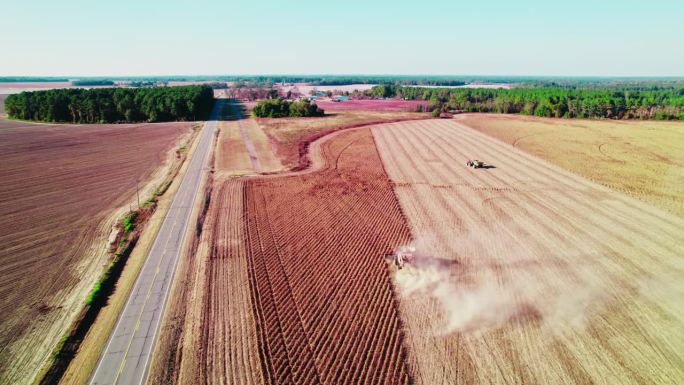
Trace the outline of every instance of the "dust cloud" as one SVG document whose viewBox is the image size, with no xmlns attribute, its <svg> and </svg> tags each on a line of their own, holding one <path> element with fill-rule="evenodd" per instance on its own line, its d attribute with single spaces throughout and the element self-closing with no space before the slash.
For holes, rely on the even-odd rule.
<svg viewBox="0 0 684 385">
<path fill-rule="evenodd" d="M 430 326 L 435 334 L 442 334 L 480 332 L 515 323 L 533 323 L 554 333 L 583 327 L 592 311 L 601 307 L 609 298 L 614 283 L 611 278 L 598 263 L 600 252 L 586 254 L 565 252 L 554 255 L 539 255 L 519 245 L 499 239 L 496 246 L 483 248 L 487 254 L 481 252 L 476 258 L 458 253 L 451 253 L 430 235 L 416 240 L 410 245 L 416 249 L 414 262 L 395 273 L 395 278 L 400 295 L 404 298 L 431 301 L 438 315 Z M 473 250 L 465 246 L 469 241 L 481 245 L 481 239 L 466 239 L 459 242 L 461 250 Z M 443 255 L 430 253 L 440 249 L 444 251 Z M 496 234 L 496 228 L 488 233 Z"/>
</svg>

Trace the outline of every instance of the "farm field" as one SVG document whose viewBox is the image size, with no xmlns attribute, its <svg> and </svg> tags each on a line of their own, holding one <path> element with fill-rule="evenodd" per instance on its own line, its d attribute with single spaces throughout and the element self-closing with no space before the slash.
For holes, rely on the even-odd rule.
<svg viewBox="0 0 684 385">
<path fill-rule="evenodd" d="M 376 111 L 362 110 L 330 110 L 324 117 L 306 118 L 260 118 L 254 119 L 266 134 L 274 147 L 277 155 L 284 166 L 289 169 L 295 168 L 300 169 L 306 167 L 307 163 L 305 155 L 308 144 L 319 138 L 338 130 L 367 125 L 417 119 L 423 119 L 429 116 L 429 113 Z"/>
<path fill-rule="evenodd" d="M 400 314 L 405 327 L 409 369 L 416 384 L 555 383 L 679 384 L 684 380 L 684 286 L 680 278 L 684 272 L 684 219 L 587 180 L 452 120 L 428 120 L 375 126 L 372 130 L 382 161 L 410 226 L 417 257 L 412 265 L 393 274 L 399 292 Z M 475 170 L 465 167 L 466 160 L 477 158 L 495 167 Z"/>
<path fill-rule="evenodd" d="M 288 91 L 292 90 L 296 87 L 302 95 L 306 96 L 310 95 L 311 91 L 316 90 L 325 92 L 330 91 L 332 92 L 337 91 L 347 92 L 360 91 L 365 91 L 370 89 L 376 84 L 359 84 L 337 85 L 332 86 L 314 85 L 307 83 L 295 83 L 286 85 L 282 84 L 277 84 L 277 88 L 279 88 L 282 92 L 286 93 Z"/>
<path fill-rule="evenodd" d="M 632 121 L 572 120 L 529 117 L 512 115 L 468 114 L 456 117 L 460 122 L 596 182 L 648 202 L 684 217 L 684 122 Z"/>
<path fill-rule="evenodd" d="M 235 175 L 242 175 L 258 173 L 270 173 L 284 170 L 283 166 L 277 156 L 275 148 L 260 125 L 253 119 L 242 119 L 246 113 L 239 110 L 241 106 L 226 100 L 223 106 L 224 116 L 228 117 L 218 123 L 219 135 L 217 142 L 216 163 L 216 170 L 224 176 Z"/>
<path fill-rule="evenodd" d="M 116 220 L 126 211 L 135 198 L 136 179 L 140 180 L 141 197 L 149 197 L 157 181 L 166 177 L 165 166 L 173 156 L 171 151 L 181 136 L 190 133 L 191 123 L 120 125 L 61 125 L 33 124 L 0 120 L 0 177 L 3 181 L 0 191 L 0 215 L 3 219 L 0 229 L 0 323 L 0 383 L 32 383 L 31 373 L 37 373 L 81 308 L 86 297 L 108 261 L 108 241 Z"/>
<path fill-rule="evenodd" d="M 327 111 L 331 112 L 351 110 L 370 111 L 401 112 L 414 112 L 421 108 L 425 111 L 428 111 L 429 102 L 420 100 L 407 100 L 385 99 L 376 100 L 370 99 L 368 100 L 351 100 L 339 102 L 328 101 L 324 100 L 314 102 L 320 107 Z"/>
<path fill-rule="evenodd" d="M 152 363 L 148 384 L 218 383 L 245 384 L 259 384 L 264 383 L 256 334 L 256 327 L 251 304 L 252 299 L 249 285 L 244 218 L 244 183 L 241 179 L 227 178 L 220 182 L 215 180 L 203 232 L 179 267 L 162 328 Z"/>
<path fill-rule="evenodd" d="M 388 268 L 382 256 L 397 244 L 407 242 L 409 233 L 382 167 L 369 129 L 361 129 L 337 133 L 313 144 L 311 150 L 313 168 L 298 173 L 238 179 L 228 178 L 214 180 L 207 217 L 197 250 L 179 270 L 178 283 L 171 296 L 175 299 L 166 316 L 160 345 L 151 374 L 152 383 L 194 383 L 211 382 L 283 384 L 352 383 L 405 384 L 409 382 L 409 374 L 405 365 L 401 328 Z"/>
<path fill-rule="evenodd" d="M 13 94 L 25 91 L 40 91 L 52 89 L 75 88 L 95 88 L 112 87 L 110 86 L 74 86 L 69 82 L 0 82 L 0 94 Z"/>
</svg>

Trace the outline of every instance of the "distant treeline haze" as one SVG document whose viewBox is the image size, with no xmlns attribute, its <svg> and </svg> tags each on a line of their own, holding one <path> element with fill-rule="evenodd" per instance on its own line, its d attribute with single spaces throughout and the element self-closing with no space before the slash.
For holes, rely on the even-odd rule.
<svg viewBox="0 0 684 385">
<path fill-rule="evenodd" d="M 395 85 L 387 84 L 374 87 L 366 93 L 375 98 L 400 98 L 412 100 L 430 100 L 432 108 L 444 111 L 453 110 L 473 112 L 514 113 L 544 117 L 577 118 L 644 119 L 671 120 L 684 120 L 684 87 L 675 87 L 663 89 L 637 90 L 577 89 L 549 88 L 524 88 L 502 89 L 461 88 L 453 89 L 404 87 Z"/>
<path fill-rule="evenodd" d="M 201 120 L 208 118 L 214 103 L 213 92 L 210 86 L 194 85 L 190 86 L 146 88 L 59 89 L 33 92 L 24 92 L 8 96 L 5 101 L 6 112 L 11 118 L 49 122 L 93 123 L 184 121 Z"/>
</svg>

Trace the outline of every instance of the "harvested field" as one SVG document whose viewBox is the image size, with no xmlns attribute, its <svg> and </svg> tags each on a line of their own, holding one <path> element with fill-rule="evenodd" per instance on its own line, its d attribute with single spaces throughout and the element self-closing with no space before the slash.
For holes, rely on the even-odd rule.
<svg viewBox="0 0 684 385">
<path fill-rule="evenodd" d="M 259 173 L 271 173 L 283 170 L 283 166 L 275 153 L 275 149 L 271 142 L 262 128 L 254 119 L 244 119 L 244 113 L 241 105 L 227 100 L 223 106 L 223 113 L 226 119 L 218 123 L 219 135 L 217 143 L 216 166 L 217 171 L 223 176 L 240 175 Z"/>
<path fill-rule="evenodd" d="M 370 89 L 376 84 L 357 84 L 339 85 L 329 86 L 313 85 L 309 83 L 296 83 L 286 85 L 278 84 L 276 85 L 278 89 L 285 93 L 291 90 L 296 87 L 302 95 L 306 96 L 310 95 L 313 90 L 321 91 L 325 92 L 329 91 L 333 92 L 338 91 L 344 92 L 365 91 Z"/>
<path fill-rule="evenodd" d="M 189 132 L 192 123 L 121 125 L 64 125 L 32 124 L 0 120 L 0 177 L 3 181 L 0 191 L 0 216 L 5 220 L 0 226 L 0 315 L 0 383 L 30 383 L 82 306 L 88 293 L 108 262 L 108 240 L 115 220 L 135 196 L 136 179 L 140 179 L 141 197 L 150 196 L 156 180 L 165 176 L 161 167 L 172 155 L 170 151 L 180 136 Z"/>
<path fill-rule="evenodd" d="M 27 91 L 39 91 L 52 89 L 75 88 L 94 88 L 113 87 L 111 86 L 74 86 L 69 82 L 0 82 L 0 94 L 12 94 Z"/>
<path fill-rule="evenodd" d="M 339 110 L 322 117 L 308 118 L 260 118 L 256 120 L 275 147 L 275 150 L 283 165 L 288 168 L 302 168 L 306 166 L 305 154 L 308 144 L 321 137 L 338 130 L 366 125 L 416 119 L 424 119 L 430 115 L 426 113 L 368 111 L 354 110 Z"/>
<path fill-rule="evenodd" d="M 243 179 L 220 179 L 215 181 L 206 221 L 197 250 L 179 272 L 173 303 L 166 315 L 161 338 L 165 346 L 156 357 L 152 373 L 153 383 L 237 383 L 296 384 L 339 383 L 408 384 L 409 376 L 405 363 L 401 329 L 388 268 L 382 256 L 396 244 L 409 241 L 409 233 L 382 167 L 369 129 L 338 133 L 312 146 L 314 169 L 280 176 Z"/>
<path fill-rule="evenodd" d="M 7 96 L 7 94 L 0 94 L 0 116 L 4 116 L 5 114 L 5 107 L 4 103 L 5 99 Z"/>
<path fill-rule="evenodd" d="M 684 382 L 684 284 L 681 279 L 684 269 L 684 219 L 577 176 L 454 121 L 432 120 L 376 126 L 372 129 L 383 162 L 410 225 L 418 256 L 412 265 L 394 274 L 400 294 L 400 313 L 405 326 L 410 370 L 417 384 L 541 383 L 678 384 Z M 493 164 L 494 168 L 475 170 L 465 167 L 465 160 L 474 158 Z"/>
<path fill-rule="evenodd" d="M 684 217 L 684 122 L 576 120 L 540 118 L 510 115 L 476 114 L 458 115 L 460 122 L 596 182 L 641 199 Z"/>
<path fill-rule="evenodd" d="M 251 181 L 246 185 L 247 234 L 249 258 L 250 283 L 257 322 L 257 332 L 266 382 L 272 384 L 288 383 L 305 384 L 328 383 L 377 383 L 396 384 L 410 382 L 405 364 L 399 320 L 387 267 L 381 256 L 396 244 L 407 240 L 408 233 L 389 183 L 380 164 L 373 140 L 368 129 L 344 133 L 325 143 L 322 149 L 329 168 L 315 173 L 279 178 Z"/>
<path fill-rule="evenodd" d="M 71 88 L 71 82 L 10 82 L 8 83 L 4 82 L 0 82 L 0 94 L 11 94 L 18 93 L 24 91 L 34 91 L 52 89 L 67 88 Z"/>
<path fill-rule="evenodd" d="M 327 101 L 316 101 L 315 103 L 326 111 L 330 112 L 351 110 L 372 111 L 399 112 L 415 112 L 421 109 L 426 112 L 429 105 L 429 101 L 413 100 L 408 100 L 385 99 L 381 100 L 351 100 L 339 102 Z"/>
<path fill-rule="evenodd" d="M 188 257 L 181 264 L 177 273 L 177 284 L 173 287 L 148 382 L 154 384 L 193 384 L 208 383 L 263 384 L 262 372 L 257 343 L 255 320 L 252 313 L 251 296 L 249 285 L 244 220 L 244 194 L 243 182 L 238 179 L 228 179 L 213 190 L 207 218 L 196 251 L 188 253 Z"/>
</svg>

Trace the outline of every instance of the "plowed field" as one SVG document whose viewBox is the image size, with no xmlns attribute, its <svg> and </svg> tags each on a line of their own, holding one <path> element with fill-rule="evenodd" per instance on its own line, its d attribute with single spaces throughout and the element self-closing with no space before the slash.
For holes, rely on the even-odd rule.
<svg viewBox="0 0 684 385">
<path fill-rule="evenodd" d="M 173 296 L 175 300 L 167 313 L 159 351 L 152 372 L 152 383 L 327 384 L 409 384 L 397 305 L 388 268 L 382 256 L 397 244 L 408 242 L 409 234 L 390 184 L 383 170 L 369 129 L 338 133 L 311 146 L 315 168 L 303 172 L 270 177 L 216 180 L 198 250 L 190 258 L 186 268 L 181 268 Z"/>
<path fill-rule="evenodd" d="M 129 203 L 135 196 L 137 179 L 141 189 L 152 179 L 165 176 L 161 169 L 180 135 L 189 132 L 191 124 L 91 125 L 86 126 L 31 124 L 0 120 L 0 216 L 3 220 L 0 227 L 0 383 L 30 383 L 32 379 L 84 304 L 85 298 L 107 263 L 107 241 L 114 223 L 115 210 Z"/>
<path fill-rule="evenodd" d="M 325 143 L 322 149 L 329 166 L 320 172 L 274 179 L 253 180 L 246 186 L 250 280 L 257 323 L 257 333 L 267 383 L 329 384 L 408 383 L 399 321 L 387 266 L 382 257 L 383 253 L 391 251 L 394 245 L 407 240 L 408 233 L 389 183 L 380 164 L 373 140 L 368 129 L 344 133 Z"/>
<path fill-rule="evenodd" d="M 372 129 L 383 162 L 411 228 L 413 241 L 419 256 L 413 265 L 394 274 L 400 293 L 400 312 L 406 328 L 410 370 L 417 384 L 471 384 L 490 383 L 513 384 L 597 383 L 616 384 L 676 384 L 684 382 L 684 258 L 684 221 L 678 217 L 572 174 L 504 143 L 452 121 L 429 120 L 377 126 Z M 465 167 L 466 160 L 475 158 L 493 164 L 493 168 L 475 170 Z"/>
</svg>

